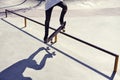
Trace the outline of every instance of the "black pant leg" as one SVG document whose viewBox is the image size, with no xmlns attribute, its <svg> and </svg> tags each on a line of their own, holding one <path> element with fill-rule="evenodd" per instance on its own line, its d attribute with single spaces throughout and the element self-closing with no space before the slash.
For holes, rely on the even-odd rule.
<svg viewBox="0 0 120 80">
<path fill-rule="evenodd" d="M 61 2 L 56 5 L 62 8 L 62 10 L 60 15 L 60 19 L 59 20 L 61 25 L 64 21 L 64 17 L 67 11 L 67 5 L 63 2 Z"/>
<path fill-rule="evenodd" d="M 49 25 L 51 17 L 51 15 L 53 7 L 45 11 L 46 18 L 45 23 L 45 31 L 44 42 L 46 40 L 49 34 Z"/>
</svg>

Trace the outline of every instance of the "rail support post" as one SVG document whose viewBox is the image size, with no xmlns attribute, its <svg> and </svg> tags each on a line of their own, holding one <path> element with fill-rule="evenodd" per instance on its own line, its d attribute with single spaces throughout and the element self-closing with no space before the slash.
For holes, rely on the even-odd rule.
<svg viewBox="0 0 120 80">
<path fill-rule="evenodd" d="M 55 37 L 55 44 L 57 41 L 57 34 Z"/>
<path fill-rule="evenodd" d="M 54 38 L 54 42 L 52 38 L 51 43 L 56 43 L 57 41 L 57 34 Z"/>
<path fill-rule="evenodd" d="M 24 27 L 27 27 L 27 20 L 28 19 L 24 18 Z"/>
<path fill-rule="evenodd" d="M 119 56 L 116 56 L 115 58 L 114 69 L 115 74 L 117 71 L 118 66 Z"/>
<path fill-rule="evenodd" d="M 5 10 L 5 16 L 7 19 L 7 10 Z"/>
</svg>

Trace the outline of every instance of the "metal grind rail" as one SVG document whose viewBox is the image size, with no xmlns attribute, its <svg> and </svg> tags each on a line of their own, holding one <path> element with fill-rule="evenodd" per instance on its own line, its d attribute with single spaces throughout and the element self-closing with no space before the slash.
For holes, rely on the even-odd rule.
<svg viewBox="0 0 120 80">
<path fill-rule="evenodd" d="M 115 72 L 116 74 L 118 67 L 119 55 L 118 55 L 114 53 L 109 51 L 97 46 L 85 41 L 75 37 L 69 34 L 63 32 L 59 32 L 62 34 L 77 41 L 80 42 L 81 42 L 89 46 L 99 50 L 108 54 L 115 57 L 114 67 L 113 72 Z M 9 10 L 5 10 L 5 14 L 7 18 L 7 13 L 9 12 L 24 18 L 24 24 L 26 28 L 27 26 L 27 19 L 31 21 L 41 25 L 44 26 L 46 26 L 44 24 L 29 18 L 14 12 Z M 51 27 L 49 27 L 50 29 L 55 30 L 57 30 Z"/>
</svg>

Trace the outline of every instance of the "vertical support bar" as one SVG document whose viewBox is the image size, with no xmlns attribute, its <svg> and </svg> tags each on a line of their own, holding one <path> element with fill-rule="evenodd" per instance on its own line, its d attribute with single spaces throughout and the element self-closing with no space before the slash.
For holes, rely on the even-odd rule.
<svg viewBox="0 0 120 80">
<path fill-rule="evenodd" d="M 7 10 L 5 10 L 5 16 L 7 19 Z"/>
<path fill-rule="evenodd" d="M 115 59 L 114 70 L 114 72 L 118 72 L 117 71 L 118 66 L 119 56 L 116 56 Z"/>
<path fill-rule="evenodd" d="M 27 27 L 27 20 L 28 19 L 24 18 L 24 27 Z"/>
<path fill-rule="evenodd" d="M 53 44 L 54 43 L 52 38 L 51 43 Z"/>
<path fill-rule="evenodd" d="M 55 37 L 55 44 L 57 41 L 57 34 Z"/>
<path fill-rule="evenodd" d="M 54 40 L 54 42 L 52 38 L 51 42 L 52 44 L 57 42 L 57 35 L 55 35 Z"/>
</svg>

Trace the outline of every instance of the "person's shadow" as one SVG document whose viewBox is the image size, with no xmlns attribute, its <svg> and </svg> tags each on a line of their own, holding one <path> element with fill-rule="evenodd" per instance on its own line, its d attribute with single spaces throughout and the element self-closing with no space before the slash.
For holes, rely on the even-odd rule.
<svg viewBox="0 0 120 80">
<path fill-rule="evenodd" d="M 25 77 L 24 78 L 23 73 L 27 67 L 30 68 L 37 70 L 38 70 L 42 69 L 45 65 L 46 61 L 48 58 L 52 58 L 53 56 L 53 54 L 49 52 L 46 48 L 42 47 L 40 48 L 30 56 L 29 57 L 29 58 L 21 60 L 12 65 L 1 72 L 0 73 L 0 80 L 31 80 L 33 79 L 29 77 Z M 45 54 L 43 58 L 40 62 L 38 65 L 35 60 L 32 59 L 41 51 L 44 50 L 48 53 L 46 54 Z"/>
</svg>

